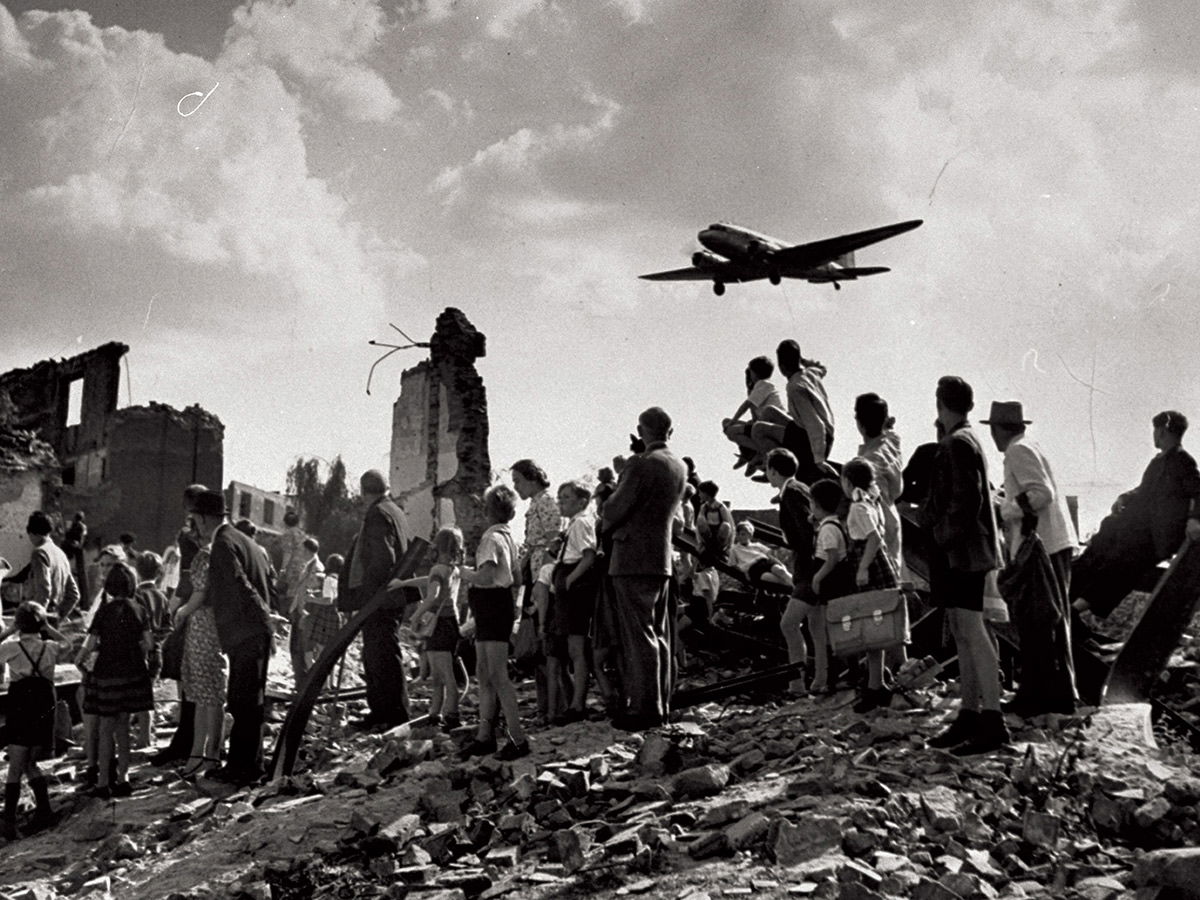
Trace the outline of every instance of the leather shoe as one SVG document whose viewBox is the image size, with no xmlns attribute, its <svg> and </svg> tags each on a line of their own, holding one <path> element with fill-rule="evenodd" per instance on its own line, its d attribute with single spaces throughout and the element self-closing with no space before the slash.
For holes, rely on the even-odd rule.
<svg viewBox="0 0 1200 900">
<path fill-rule="evenodd" d="M 662 726 L 665 722 L 661 716 L 629 714 L 614 717 L 613 726 L 619 730 L 634 732 L 643 731 Z"/>
<path fill-rule="evenodd" d="M 954 747 L 950 752 L 957 757 L 991 752 L 1001 748 L 1010 740 L 1011 736 L 1003 720 L 1003 714 L 998 710 L 984 710 L 979 716 L 974 733 L 965 741 Z"/>
<path fill-rule="evenodd" d="M 973 710 L 960 710 L 959 714 L 947 729 L 926 741 L 926 747 L 945 749 L 954 747 L 966 741 L 974 735 L 978 727 L 980 712 Z"/>
<path fill-rule="evenodd" d="M 208 772 L 205 777 L 212 780 L 237 786 L 246 786 L 256 783 L 261 780 L 263 774 L 254 770 L 225 765 Z"/>
<path fill-rule="evenodd" d="M 497 749 L 496 741 L 493 739 L 484 740 L 474 739 L 460 750 L 458 755 L 460 759 L 466 760 L 476 756 L 482 756 L 495 753 Z"/>
</svg>

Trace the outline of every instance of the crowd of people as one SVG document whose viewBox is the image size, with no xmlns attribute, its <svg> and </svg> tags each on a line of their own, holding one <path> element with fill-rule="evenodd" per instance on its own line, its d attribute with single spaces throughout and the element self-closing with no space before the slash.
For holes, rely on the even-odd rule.
<svg viewBox="0 0 1200 900">
<path fill-rule="evenodd" d="M 937 441 L 917 449 L 906 468 L 888 402 L 873 392 L 856 398 L 857 455 L 833 464 L 834 418 L 822 381 L 826 370 L 789 339 L 776 348 L 777 367 L 787 380 L 783 393 L 771 382 L 776 364 L 760 356 L 747 366 L 747 399 L 721 427 L 739 449 L 734 468 L 769 486 L 779 517 L 780 547 L 758 543 L 753 522 L 735 521 L 714 480 L 701 480 L 692 462 L 671 450 L 672 419 L 658 406 L 640 413 L 628 455 L 617 457 L 595 486 L 577 479 L 554 484 L 537 462 L 522 458 L 510 467 L 511 484 L 495 484 L 481 498 L 487 526 L 473 547 L 456 526 L 435 533 L 422 575 L 401 571 L 414 534 L 378 470 L 361 475 L 364 518 L 350 546 L 326 557 L 289 510 L 276 567 L 249 522 L 230 522 L 222 494 L 194 484 L 183 493 L 184 528 L 165 554 L 137 550 L 133 534 L 101 549 L 93 569 L 84 570 L 85 519 L 78 513 L 57 546 L 50 517 L 34 512 L 26 528 L 34 552 L 21 587 L 23 601 L 2 636 L 0 660 L 9 670 L 4 836 L 12 838 L 23 779 L 35 796 L 34 828 L 54 820 L 39 761 L 56 743 L 55 665 L 72 661 L 81 669 L 86 788 L 100 798 L 129 796 L 130 745 L 154 742 L 154 680 L 178 681 L 180 724 L 153 762 L 243 786 L 261 779 L 268 660 L 284 620 L 297 687 L 349 616 L 359 612 L 367 711 L 357 727 L 390 729 L 412 719 L 404 643 L 414 643 L 430 687 L 425 723 L 457 733 L 463 726 L 474 670 L 476 722 L 459 753 L 516 760 L 531 750 L 512 677 L 534 676 L 539 725 L 559 725 L 606 714 L 618 728 L 639 732 L 668 722 L 688 625 L 713 620 L 724 577 L 782 599 L 779 628 L 795 673 L 787 688 L 794 697 L 832 692 L 827 609 L 840 598 L 900 590 L 909 577 L 902 552 L 900 506 L 909 505 L 925 527 L 929 600 L 944 610 L 958 660 L 959 713 L 928 745 L 963 755 L 993 751 L 1010 739 L 1004 716 L 1073 711 L 1076 704 L 1070 625 L 1073 610 L 1104 615 L 1151 567 L 1200 534 L 1200 473 L 1182 444 L 1188 420 L 1173 410 L 1152 419 L 1156 455 L 1137 488 L 1123 495 L 1083 553 L 1049 459 L 1029 434 L 1020 402 L 994 401 L 985 424 L 1005 463 L 994 487 L 980 437 L 970 423 L 975 394 L 964 378 L 943 376 L 934 389 Z M 893 702 L 892 674 L 905 665 L 904 639 L 865 652 L 856 711 L 866 715 Z M 997 649 L 986 611 L 1006 598 L 1021 641 L 1017 693 L 1004 709 Z M 518 546 L 510 524 L 526 502 L 523 542 Z M 84 640 L 71 642 L 59 628 L 80 621 Z"/>
</svg>

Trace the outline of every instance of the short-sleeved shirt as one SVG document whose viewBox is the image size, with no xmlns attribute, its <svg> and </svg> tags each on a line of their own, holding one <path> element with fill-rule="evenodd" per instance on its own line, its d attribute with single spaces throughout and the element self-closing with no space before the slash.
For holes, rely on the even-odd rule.
<svg viewBox="0 0 1200 900">
<path fill-rule="evenodd" d="M 884 524 L 882 511 L 878 502 L 864 495 L 860 500 L 857 496 L 851 504 L 847 515 L 846 528 L 850 540 L 855 541 L 868 539 L 872 533 L 878 534 L 882 542 L 884 534 Z"/>
<path fill-rule="evenodd" d="M 590 549 L 594 551 L 597 547 L 594 518 L 585 511 L 577 514 L 571 518 L 567 528 L 565 541 L 561 559 L 563 563 L 572 564 L 581 560 L 586 550 Z"/>
<path fill-rule="evenodd" d="M 831 550 L 840 550 L 844 556 L 846 549 L 845 538 L 836 516 L 828 516 L 820 521 L 815 541 L 814 557 L 823 560 L 828 560 Z"/>
<path fill-rule="evenodd" d="M 491 525 L 482 536 L 476 551 L 476 569 L 488 562 L 497 564 L 493 582 L 493 587 L 510 587 L 514 584 L 513 569 L 515 562 L 515 549 L 510 529 L 507 523 Z"/>
<path fill-rule="evenodd" d="M 765 408 L 774 408 L 784 411 L 784 407 L 781 396 L 773 383 L 765 378 L 756 382 L 749 391 L 748 399 L 757 414 Z"/>
<path fill-rule="evenodd" d="M 331 573 L 327 572 L 324 576 L 321 589 L 321 603 L 324 605 L 331 605 L 336 602 L 338 593 L 339 574 L 335 572 Z"/>
<path fill-rule="evenodd" d="M 35 635 L 26 635 L 8 639 L 0 643 L 0 665 L 7 665 L 12 679 L 30 676 L 33 671 L 33 666 L 22 650 L 21 643 L 33 661 L 38 661 L 41 653 L 39 671 L 43 676 L 52 680 L 54 676 L 55 668 L 60 659 L 66 658 L 71 652 L 72 646 L 69 641 L 46 641 Z"/>
</svg>

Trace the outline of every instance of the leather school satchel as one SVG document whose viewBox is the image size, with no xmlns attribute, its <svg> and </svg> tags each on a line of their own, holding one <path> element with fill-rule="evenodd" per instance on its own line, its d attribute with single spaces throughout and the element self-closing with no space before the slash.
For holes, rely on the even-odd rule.
<svg viewBox="0 0 1200 900">
<path fill-rule="evenodd" d="M 832 599 L 827 603 L 826 622 L 831 652 L 838 656 L 852 655 L 868 651 L 889 649 L 903 644 L 908 639 L 909 621 L 906 598 L 901 587 L 850 594 Z"/>
</svg>

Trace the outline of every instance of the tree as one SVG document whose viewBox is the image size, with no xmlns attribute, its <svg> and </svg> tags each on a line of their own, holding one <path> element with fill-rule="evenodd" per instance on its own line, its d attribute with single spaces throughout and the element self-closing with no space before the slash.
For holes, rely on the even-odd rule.
<svg viewBox="0 0 1200 900">
<path fill-rule="evenodd" d="M 328 467 L 328 475 L 322 479 L 321 459 L 299 457 L 289 468 L 287 475 L 288 493 L 296 497 L 296 501 L 305 531 L 320 541 L 323 555 L 330 553 L 345 553 L 358 530 L 363 513 L 361 499 L 358 495 L 351 495 L 346 480 L 346 468 L 339 454 Z"/>
</svg>

